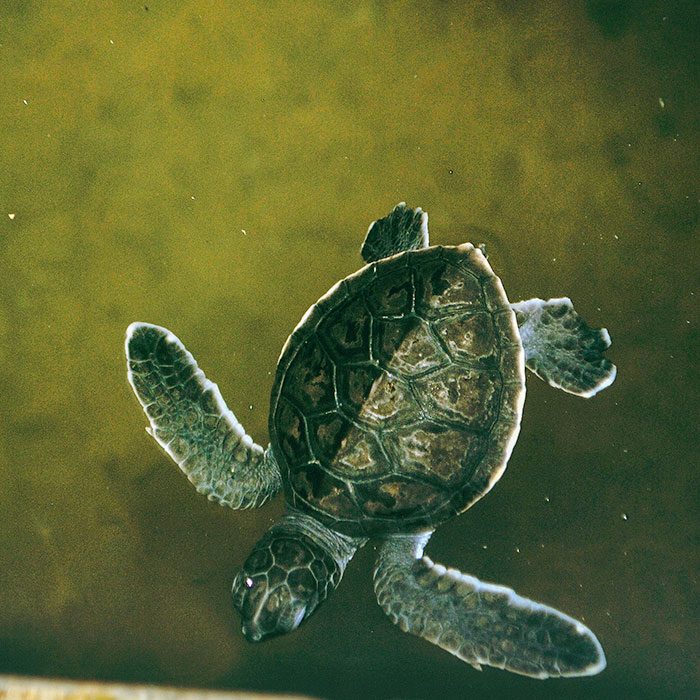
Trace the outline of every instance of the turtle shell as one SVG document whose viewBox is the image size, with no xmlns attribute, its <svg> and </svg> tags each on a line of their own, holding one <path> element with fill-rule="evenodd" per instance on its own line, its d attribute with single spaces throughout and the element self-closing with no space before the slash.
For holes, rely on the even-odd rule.
<svg viewBox="0 0 700 700">
<path fill-rule="evenodd" d="M 282 473 L 287 500 L 293 508 L 312 514 L 330 527 L 349 535 L 360 536 L 431 528 L 462 511 L 487 492 L 502 474 L 518 433 L 524 397 L 524 359 L 515 317 L 501 284 L 480 250 L 466 243 L 457 247 L 433 247 L 401 253 L 368 265 L 335 285 L 305 314 L 281 352 L 271 399 L 270 428 L 272 447 Z"/>
</svg>

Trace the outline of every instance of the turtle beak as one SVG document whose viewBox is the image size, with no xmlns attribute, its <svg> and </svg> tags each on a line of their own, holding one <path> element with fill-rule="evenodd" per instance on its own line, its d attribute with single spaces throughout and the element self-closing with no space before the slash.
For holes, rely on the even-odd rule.
<svg viewBox="0 0 700 700">
<path fill-rule="evenodd" d="M 252 642 L 259 642 L 270 635 L 270 633 L 265 631 L 264 626 L 260 622 L 260 611 L 258 609 L 252 617 L 243 621 L 241 629 L 243 634 L 247 641 Z"/>
<path fill-rule="evenodd" d="M 280 621 L 277 627 L 272 631 L 264 631 L 258 623 L 258 614 L 252 619 L 243 623 L 242 628 L 242 632 L 247 641 L 252 642 L 259 642 L 267 638 L 276 636 L 290 632 L 297 628 L 303 620 L 306 614 L 307 607 L 303 606 L 295 611 L 292 619 L 287 619 L 287 622 Z"/>
<path fill-rule="evenodd" d="M 243 624 L 242 628 L 242 632 L 247 641 L 252 642 L 258 642 L 263 640 L 264 635 L 257 626 L 253 623 L 249 623 L 247 624 Z"/>
</svg>

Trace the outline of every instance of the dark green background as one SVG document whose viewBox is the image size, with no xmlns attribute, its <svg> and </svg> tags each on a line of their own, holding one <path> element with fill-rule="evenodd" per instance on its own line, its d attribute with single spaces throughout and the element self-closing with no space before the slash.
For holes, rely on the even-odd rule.
<svg viewBox="0 0 700 700">
<path fill-rule="evenodd" d="M 0 479 L 0 672 L 296 691 L 331 698 L 457 698 L 461 697 L 662 698 L 698 696 L 698 314 L 698 2 L 312 2 L 41 2 L 2 0 L 0 4 Z M 401 200 L 428 210 L 433 243 L 484 242 L 512 300 L 569 294 L 590 323 L 609 327 L 619 376 L 613 387 L 588 402 L 556 391 L 531 376 L 522 433 L 504 478 L 486 500 L 439 530 L 428 551 L 433 558 L 561 608 L 594 629 L 608 654 L 608 670 L 594 678 L 539 682 L 488 669 L 481 673 L 391 625 L 374 601 L 371 583 L 372 545 L 360 552 L 335 595 L 297 633 L 255 647 L 244 642 L 229 603 L 229 582 L 254 542 L 283 509 L 279 500 L 259 512 L 227 512 L 199 497 L 143 430 L 146 421 L 126 382 L 123 331 L 133 319 L 168 325 L 188 345 L 253 437 L 266 443 L 268 395 L 279 349 L 302 314 L 333 282 L 360 267 L 358 248 L 368 224 Z"/>
</svg>

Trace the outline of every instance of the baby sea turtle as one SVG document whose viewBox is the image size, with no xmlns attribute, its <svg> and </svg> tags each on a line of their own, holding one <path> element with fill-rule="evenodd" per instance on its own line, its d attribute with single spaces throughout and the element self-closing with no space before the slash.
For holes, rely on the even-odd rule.
<svg viewBox="0 0 700 700">
<path fill-rule="evenodd" d="M 380 606 L 401 629 L 429 640 L 479 669 L 482 663 L 538 678 L 595 674 L 605 667 L 604 653 L 595 635 L 581 623 L 552 608 L 523 598 L 508 588 L 483 582 L 434 562 L 422 554 L 434 528 L 470 507 L 500 479 L 518 434 L 525 391 L 525 366 L 555 387 L 588 398 L 614 381 L 615 367 L 601 354 L 610 344 L 608 331 L 588 328 L 567 298 L 511 303 L 481 250 L 468 243 L 457 246 L 428 246 L 427 213 L 401 205 L 370 226 L 361 253 L 367 265 L 333 286 L 304 316 L 282 349 L 271 395 L 268 449 L 255 444 L 223 401 L 217 386 L 207 379 L 183 344 L 169 330 L 141 322 L 129 326 L 126 343 L 129 380 L 150 421 L 150 432 L 202 494 L 230 508 L 259 507 L 283 488 L 287 513 L 261 538 L 233 582 L 232 599 L 243 620 L 243 634 L 252 641 L 291 631 L 310 615 L 337 585 L 351 556 L 373 536 L 381 539 L 373 583 Z"/>
</svg>

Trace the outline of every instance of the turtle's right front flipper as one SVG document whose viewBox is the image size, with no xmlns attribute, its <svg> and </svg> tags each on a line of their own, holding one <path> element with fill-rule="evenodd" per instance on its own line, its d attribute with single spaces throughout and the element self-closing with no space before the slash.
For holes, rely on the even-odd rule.
<svg viewBox="0 0 700 700">
<path fill-rule="evenodd" d="M 164 328 L 146 323 L 132 323 L 127 330 L 126 347 L 129 381 L 151 424 L 149 432 L 173 459 L 200 493 L 207 495 L 209 499 L 236 509 L 260 506 L 280 489 L 281 481 L 278 469 L 270 450 L 265 451 L 250 438 L 223 401 L 217 385 L 208 380 L 191 355 L 177 337 Z"/>
<path fill-rule="evenodd" d="M 606 663 L 601 645 L 591 631 L 581 623 L 554 609 L 519 596 L 511 589 L 487 583 L 435 563 L 421 554 L 430 534 L 415 536 L 395 536 L 383 544 L 375 574 L 375 590 L 378 601 L 391 620 L 407 632 L 422 637 L 455 655 L 478 669 L 484 664 L 537 678 L 592 675 L 602 671 Z"/>
</svg>

